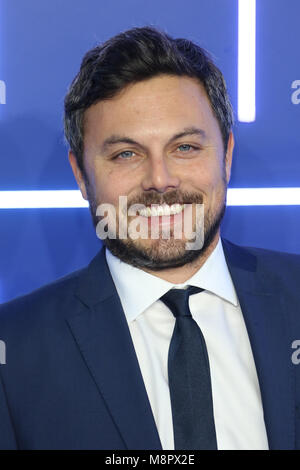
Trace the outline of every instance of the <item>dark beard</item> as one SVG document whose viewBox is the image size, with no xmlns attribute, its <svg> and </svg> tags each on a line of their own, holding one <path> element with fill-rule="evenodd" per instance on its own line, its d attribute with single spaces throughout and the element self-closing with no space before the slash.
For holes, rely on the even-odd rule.
<svg viewBox="0 0 300 470">
<path fill-rule="evenodd" d="M 213 222 L 204 233 L 204 241 L 202 247 L 197 250 L 185 250 L 184 253 L 165 260 L 153 258 L 147 250 L 137 247 L 131 239 L 124 244 L 124 240 L 106 238 L 104 241 L 105 245 L 111 252 L 114 255 L 124 262 L 141 269 L 145 268 L 154 271 L 159 271 L 172 268 L 180 267 L 195 261 L 204 255 L 214 239 L 218 231 L 225 212 L 226 206 L 225 201 L 222 208 Z"/>
</svg>

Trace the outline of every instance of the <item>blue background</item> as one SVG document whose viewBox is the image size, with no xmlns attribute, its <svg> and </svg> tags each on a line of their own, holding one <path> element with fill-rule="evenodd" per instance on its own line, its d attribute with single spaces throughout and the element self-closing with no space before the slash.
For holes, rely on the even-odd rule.
<svg viewBox="0 0 300 470">
<path fill-rule="evenodd" d="M 224 74 L 234 108 L 237 111 L 238 0 L 155 0 L 149 1 L 136 0 L 0 0 L 0 79 L 5 81 L 7 89 L 6 104 L 0 106 L 0 153 L 1 159 L 0 190 L 77 189 L 67 158 L 67 147 L 64 141 L 62 127 L 63 100 L 70 82 L 78 70 L 83 54 L 92 47 L 125 29 L 135 26 L 153 25 L 162 28 L 175 37 L 188 37 L 209 50 Z M 292 103 L 292 82 L 300 78 L 299 20 L 300 16 L 300 0 L 257 0 L 257 117 L 255 122 L 249 124 L 236 122 L 234 129 L 236 142 L 231 187 L 299 187 L 300 169 L 300 106 Z M 87 264 L 101 246 L 95 234 L 88 209 L 41 209 L 7 210 L 0 210 L 0 302 L 25 293 Z M 223 235 L 237 243 L 300 253 L 300 206 L 228 207 L 222 229 Z"/>
</svg>

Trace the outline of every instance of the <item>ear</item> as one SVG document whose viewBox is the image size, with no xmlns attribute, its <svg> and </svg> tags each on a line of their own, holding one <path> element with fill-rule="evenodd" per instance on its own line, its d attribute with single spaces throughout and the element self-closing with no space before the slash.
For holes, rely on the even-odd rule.
<svg viewBox="0 0 300 470">
<path fill-rule="evenodd" d="M 229 135 L 228 141 L 226 154 L 225 159 L 225 164 L 226 176 L 227 184 L 229 183 L 231 174 L 232 161 L 234 145 L 234 137 L 232 131 L 231 131 Z"/>
<path fill-rule="evenodd" d="M 76 157 L 73 152 L 70 149 L 68 155 L 70 164 L 72 168 L 73 173 L 76 180 L 79 188 L 84 199 L 87 200 L 87 194 L 85 182 L 81 171 L 78 165 Z"/>
</svg>

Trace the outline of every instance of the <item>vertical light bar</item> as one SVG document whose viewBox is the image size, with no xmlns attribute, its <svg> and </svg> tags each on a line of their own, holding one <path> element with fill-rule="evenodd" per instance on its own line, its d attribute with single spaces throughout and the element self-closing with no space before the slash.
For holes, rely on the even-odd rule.
<svg viewBox="0 0 300 470">
<path fill-rule="evenodd" d="M 255 85 L 256 73 L 255 69 L 256 65 L 256 0 L 239 0 L 238 3 L 238 120 L 244 122 L 251 122 L 255 121 L 256 114 L 255 95 Z"/>
<path fill-rule="evenodd" d="M 0 80 L 0 104 L 6 104 L 6 86 L 4 81 Z"/>
<path fill-rule="evenodd" d="M 2 105 L 6 104 L 6 85 L 3 79 L 2 74 L 3 73 L 2 70 L 3 67 L 1 61 L 0 62 L 0 105 Z M 3 47 L 3 41 L 2 36 L 3 32 L 2 23 L 3 16 L 4 15 L 0 14 L 0 40 L 1 50 Z M 0 57 L 2 58 L 2 53 Z"/>
</svg>

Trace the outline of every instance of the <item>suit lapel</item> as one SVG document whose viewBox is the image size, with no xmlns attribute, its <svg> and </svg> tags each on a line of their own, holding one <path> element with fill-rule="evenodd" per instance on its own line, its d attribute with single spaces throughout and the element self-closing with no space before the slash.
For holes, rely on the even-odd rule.
<svg viewBox="0 0 300 470">
<path fill-rule="evenodd" d="M 71 316 L 67 320 L 86 364 L 99 390 L 124 441 L 126 447 L 130 449 L 162 449 L 137 359 L 124 313 L 106 263 L 104 248 L 89 266 L 78 284 L 77 295 L 83 305 L 80 313 Z"/>
<path fill-rule="evenodd" d="M 288 319 L 285 310 L 284 299 L 280 290 L 280 286 L 269 279 L 266 273 L 259 271 L 256 257 L 243 249 L 223 240 L 223 248 L 228 265 L 237 293 L 245 321 L 256 366 L 262 399 L 266 427 L 270 449 L 293 449 L 295 440 L 294 431 L 295 409 L 293 387 L 293 375 L 291 357 L 291 349 L 288 339 L 287 323 Z"/>
</svg>

